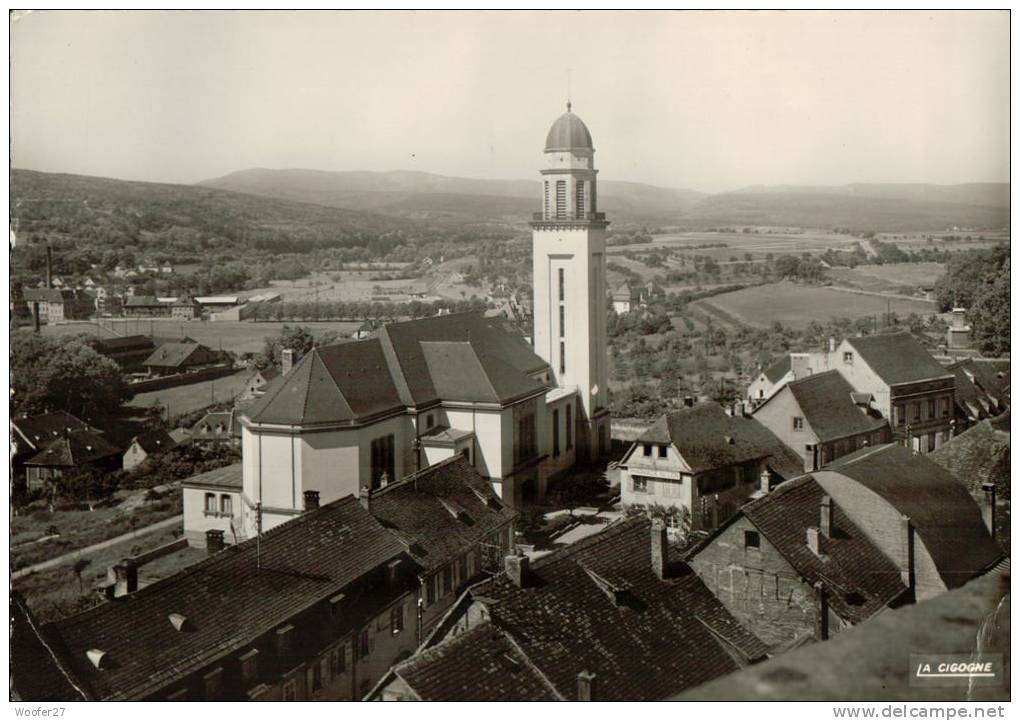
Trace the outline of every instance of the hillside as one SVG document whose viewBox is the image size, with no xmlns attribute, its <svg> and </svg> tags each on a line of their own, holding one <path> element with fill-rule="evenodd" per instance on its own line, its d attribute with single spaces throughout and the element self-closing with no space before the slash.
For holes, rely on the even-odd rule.
<svg viewBox="0 0 1020 721">
<path fill-rule="evenodd" d="M 329 206 L 419 217 L 434 213 L 440 216 L 452 214 L 481 220 L 514 216 L 519 223 L 529 218 L 531 213 L 540 209 L 541 188 L 538 180 L 500 180 L 453 177 L 414 171 L 368 172 L 336 172 L 294 169 L 250 169 L 203 181 L 199 185 L 270 197 L 311 202 Z M 624 220 L 675 220 L 705 195 L 698 192 L 625 182 L 599 181 L 599 208 Z"/>
<path fill-rule="evenodd" d="M 854 183 L 840 186 L 797 186 L 785 185 L 763 186 L 750 186 L 734 192 L 743 194 L 778 193 L 801 193 L 899 199 L 939 203 L 986 206 L 998 208 L 1010 208 L 1010 185 L 1006 183 L 970 183 L 950 185 L 923 184 L 917 183 L 880 184 L 870 183 Z"/>
<path fill-rule="evenodd" d="M 684 222 L 695 227 L 710 227 L 722 225 L 759 225 L 816 228 L 840 227 L 863 231 L 940 231 L 955 227 L 976 229 L 1003 228 L 1009 225 L 1010 212 L 1008 207 L 1002 207 L 922 200 L 900 197 L 873 197 L 833 192 L 763 190 L 754 192 L 725 193 L 707 197 L 694 206 L 684 217 Z"/>
</svg>

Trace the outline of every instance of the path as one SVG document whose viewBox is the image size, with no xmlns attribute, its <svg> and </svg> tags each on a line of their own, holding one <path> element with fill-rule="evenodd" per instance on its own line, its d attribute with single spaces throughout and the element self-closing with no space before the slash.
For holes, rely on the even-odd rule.
<svg viewBox="0 0 1020 721">
<path fill-rule="evenodd" d="M 146 535 L 159 530 L 183 523 L 183 515 L 180 514 L 148 526 L 128 532 L 86 547 L 72 551 L 42 562 L 16 570 L 11 575 L 12 581 L 35 572 L 46 570 L 76 560 L 80 557 L 131 539 Z"/>
</svg>

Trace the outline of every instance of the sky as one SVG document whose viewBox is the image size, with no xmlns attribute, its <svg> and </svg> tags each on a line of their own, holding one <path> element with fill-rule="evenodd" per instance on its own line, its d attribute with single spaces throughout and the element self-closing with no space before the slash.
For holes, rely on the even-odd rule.
<svg viewBox="0 0 1020 721">
<path fill-rule="evenodd" d="M 11 24 L 12 164 L 18 168 L 187 184 L 252 167 L 336 170 L 413 170 L 481 178 L 536 178 L 546 132 L 569 98 L 593 135 L 600 177 L 717 192 L 758 184 L 832 185 L 853 182 L 1009 182 L 1009 17 L 1007 12 L 212 12 L 43 11 L 15 16 Z"/>
</svg>

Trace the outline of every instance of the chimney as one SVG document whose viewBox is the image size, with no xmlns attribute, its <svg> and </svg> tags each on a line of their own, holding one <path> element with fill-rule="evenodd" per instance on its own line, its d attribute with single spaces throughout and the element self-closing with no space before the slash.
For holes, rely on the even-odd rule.
<svg viewBox="0 0 1020 721">
<path fill-rule="evenodd" d="M 993 539 L 995 538 L 996 528 L 996 487 L 994 483 L 988 482 L 984 482 L 981 487 L 984 494 L 984 502 L 982 506 L 982 513 L 983 519 L 988 530 Z"/>
<path fill-rule="evenodd" d="M 762 494 L 768 494 L 771 490 L 771 475 L 767 467 L 764 467 L 761 472 L 760 477 L 760 490 Z"/>
<path fill-rule="evenodd" d="M 683 397 L 683 403 L 685 407 L 693 407 L 695 404 L 695 400 L 693 396 L 688 395 Z"/>
<path fill-rule="evenodd" d="M 836 350 L 836 341 L 834 337 L 830 337 L 828 341 L 828 348 L 830 353 L 834 353 Z"/>
<path fill-rule="evenodd" d="M 52 249 L 48 244 L 46 247 L 46 261 L 45 280 L 47 289 L 52 288 Z"/>
<path fill-rule="evenodd" d="M 511 581 L 516 587 L 521 588 L 526 587 L 530 561 L 528 557 L 523 555 L 510 555 L 505 557 L 505 567 L 507 574 Z"/>
<path fill-rule="evenodd" d="M 370 494 L 371 492 L 369 486 L 362 486 L 359 493 L 359 503 L 366 511 L 370 511 Z"/>
<path fill-rule="evenodd" d="M 595 696 L 595 692 L 596 674 L 585 670 L 577 674 L 577 701 L 593 701 Z"/>
<path fill-rule="evenodd" d="M 211 529 L 206 531 L 206 544 L 207 552 L 210 554 L 216 553 L 224 549 L 224 530 L 217 530 Z"/>
<path fill-rule="evenodd" d="M 387 586 L 391 588 L 396 588 L 397 584 L 400 579 L 400 573 L 402 562 L 399 558 L 391 561 L 387 564 L 386 568 Z"/>
<path fill-rule="evenodd" d="M 114 565 L 112 569 L 115 577 L 114 594 L 115 599 L 137 591 L 138 585 L 138 581 L 137 566 L 128 559 L 122 559 L 119 563 Z"/>
<path fill-rule="evenodd" d="M 829 636 L 829 608 L 827 591 L 821 581 L 817 581 L 814 585 L 815 599 L 815 638 L 818 640 L 827 640 Z"/>
<path fill-rule="evenodd" d="M 38 301 L 33 302 L 33 312 L 34 332 L 39 334 L 40 330 L 40 310 Z"/>
<path fill-rule="evenodd" d="M 296 359 L 296 352 L 292 349 L 283 349 L 281 353 L 281 373 L 285 376 L 292 368 Z"/>
<path fill-rule="evenodd" d="M 665 579 L 668 574 L 668 540 L 666 528 L 660 521 L 653 521 L 651 528 L 651 539 L 650 548 L 651 564 L 653 572 L 660 580 Z"/>
<path fill-rule="evenodd" d="M 827 494 L 822 496 L 821 502 L 820 529 L 822 535 L 827 538 L 832 538 L 833 505 L 831 497 Z"/>
<path fill-rule="evenodd" d="M 820 528 L 811 526 L 807 528 L 806 535 L 807 544 L 809 548 L 816 556 L 822 556 L 820 537 Z"/>
<path fill-rule="evenodd" d="M 901 578 L 902 582 L 909 590 L 913 591 L 915 578 L 914 569 L 914 540 L 913 529 L 911 519 L 907 516 L 901 516 L 901 532 L 903 548 L 903 556 L 901 568 Z"/>
<path fill-rule="evenodd" d="M 312 490 L 303 491 L 304 505 L 305 511 L 315 510 L 319 508 L 319 492 Z"/>
</svg>

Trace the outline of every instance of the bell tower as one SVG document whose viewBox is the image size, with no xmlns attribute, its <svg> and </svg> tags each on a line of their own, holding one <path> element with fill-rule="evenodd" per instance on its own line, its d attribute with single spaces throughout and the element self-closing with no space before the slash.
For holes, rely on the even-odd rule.
<svg viewBox="0 0 1020 721">
<path fill-rule="evenodd" d="M 606 302 L 605 215 L 597 210 L 597 171 L 594 166 L 594 150 L 590 133 L 581 119 L 573 113 L 569 101 L 566 112 L 556 120 L 548 133 L 544 150 L 545 162 L 542 170 L 542 212 L 533 215 L 533 240 L 534 347 L 537 354 L 549 363 L 557 387 L 576 388 L 580 402 L 577 439 L 584 440 L 585 449 L 579 448 L 579 457 L 595 458 L 609 451 L 609 425 L 606 326 Z"/>
</svg>

